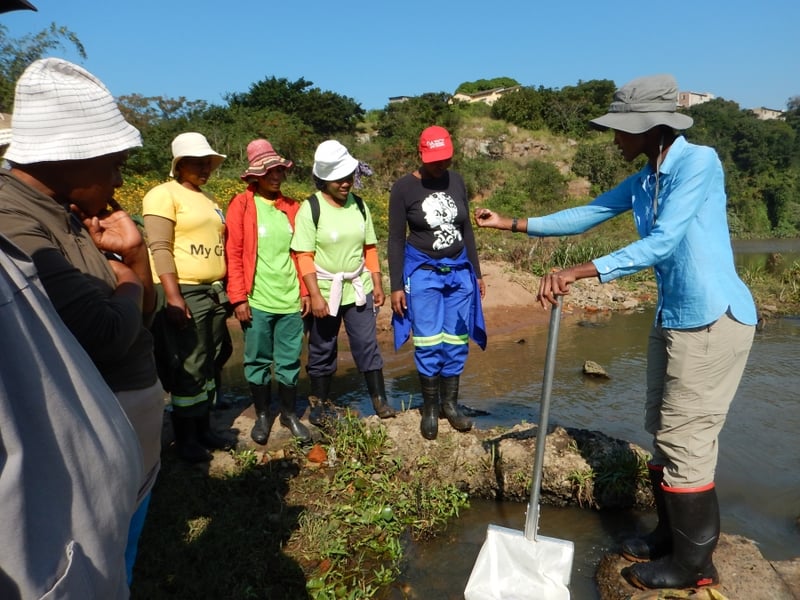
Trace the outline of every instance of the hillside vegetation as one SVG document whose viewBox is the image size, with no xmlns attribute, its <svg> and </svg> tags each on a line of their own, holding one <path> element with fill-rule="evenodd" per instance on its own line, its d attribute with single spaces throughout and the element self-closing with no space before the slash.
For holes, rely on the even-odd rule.
<svg viewBox="0 0 800 600">
<path fill-rule="evenodd" d="M 464 176 L 473 202 L 520 216 L 543 214 L 580 203 L 609 188 L 643 164 L 625 164 L 614 147 L 610 133 L 590 130 L 588 119 L 606 112 L 617 84 L 607 78 L 584 81 L 559 89 L 522 85 L 507 76 L 461 83 L 457 90 L 468 93 L 501 87 L 515 89 L 491 105 L 453 102 L 450 92 L 430 92 L 366 113 L 355 100 L 329 90 L 321 90 L 302 77 L 295 81 L 269 76 L 250 85 L 247 91 L 228 94 L 220 106 L 185 98 L 126 96 L 117 99 L 124 114 L 142 132 L 144 146 L 132 152 L 127 166 L 126 184 L 117 197 L 132 214 L 139 213 L 144 192 L 166 178 L 171 159 L 170 141 L 184 131 L 202 131 L 216 150 L 228 156 L 209 186 L 223 206 L 244 187 L 238 176 L 246 168 L 246 143 L 258 137 L 268 138 L 279 152 L 296 163 L 284 191 L 300 200 L 313 191 L 310 173 L 315 146 L 326 138 L 340 139 L 358 159 L 369 165 L 373 175 L 363 178 L 358 191 L 370 205 L 380 237 L 386 239 L 388 190 L 395 179 L 417 166 L 417 138 L 423 128 L 434 123 L 450 129 L 457 149 L 453 167 Z M 728 213 L 732 236 L 739 238 L 797 237 L 800 227 L 800 95 L 788 100 L 783 120 L 763 121 L 734 102 L 719 98 L 686 110 L 696 123 L 685 134 L 690 141 L 715 147 L 724 165 L 729 199 Z M 598 255 L 636 237 L 630 218 L 621 217 L 577 238 L 535 241 L 483 230 L 478 237 L 482 257 L 501 258 L 534 273 Z M 73 32 L 54 26 L 49 30 L 17 40 L 6 38 L 6 29 L 0 26 L 0 45 L 7 55 L 0 62 L 0 112 L 12 111 L 13 83 L 28 63 L 58 47 L 70 44 L 83 55 L 83 48 Z M 783 267 L 779 273 L 797 273 L 796 266 Z M 753 280 L 772 275 L 754 272 Z"/>
</svg>

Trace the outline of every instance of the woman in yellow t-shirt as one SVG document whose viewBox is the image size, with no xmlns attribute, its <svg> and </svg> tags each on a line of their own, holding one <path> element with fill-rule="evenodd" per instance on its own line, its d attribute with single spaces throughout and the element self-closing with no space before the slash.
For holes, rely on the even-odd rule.
<svg viewBox="0 0 800 600">
<path fill-rule="evenodd" d="M 224 249 L 224 217 L 213 195 L 201 189 L 212 173 L 225 159 L 225 155 L 216 153 L 202 134 L 191 132 L 178 135 L 172 142 L 173 157 L 170 174 L 174 179 L 151 189 L 143 198 L 143 213 L 153 269 L 161 283 L 157 286 L 161 303 L 153 324 L 157 365 L 164 389 L 171 393 L 172 417 L 177 449 L 181 458 L 191 462 L 210 461 L 209 449 L 229 449 L 233 444 L 211 430 L 209 420 L 211 405 L 216 394 L 215 361 L 223 351 L 227 334 L 228 303 L 223 283 L 226 272 Z"/>
</svg>

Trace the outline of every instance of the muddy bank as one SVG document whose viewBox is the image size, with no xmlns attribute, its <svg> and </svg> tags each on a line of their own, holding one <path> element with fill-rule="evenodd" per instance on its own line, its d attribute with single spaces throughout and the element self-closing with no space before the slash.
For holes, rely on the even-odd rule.
<svg viewBox="0 0 800 600">
<path fill-rule="evenodd" d="M 467 433 L 458 433 L 444 420 L 439 420 L 439 438 L 430 442 L 419 435 L 419 410 L 408 410 L 399 414 L 397 418 L 383 421 L 374 416 L 365 417 L 366 424 L 376 427 L 385 427 L 396 455 L 401 460 L 405 476 L 454 483 L 473 497 L 528 502 L 538 428 L 535 424 L 521 424 L 509 429 L 474 430 Z M 577 505 L 589 510 L 635 507 L 652 508 L 652 495 L 646 486 L 603 487 L 595 474 L 625 463 L 627 457 L 643 454 L 644 450 L 634 444 L 609 437 L 600 432 L 558 427 L 547 433 L 540 503 L 559 506 Z M 787 600 L 800 597 L 800 559 L 785 561 L 766 561 L 754 542 L 743 537 L 723 533 L 714 557 L 723 582 L 718 591 L 731 600 Z M 650 598 L 629 585 L 618 573 L 628 562 L 616 554 L 608 554 L 600 562 L 596 574 L 601 600 L 645 599 Z M 263 454 L 264 461 L 279 455 L 290 441 L 287 429 L 278 426 L 274 428 L 267 449 L 254 445 L 248 436 L 253 420 L 251 406 L 234 419 L 234 427 L 239 433 L 240 447 L 249 447 Z M 229 458 L 217 452 L 214 462 L 221 466 Z M 307 467 L 315 470 L 319 466 L 309 462 Z"/>
</svg>

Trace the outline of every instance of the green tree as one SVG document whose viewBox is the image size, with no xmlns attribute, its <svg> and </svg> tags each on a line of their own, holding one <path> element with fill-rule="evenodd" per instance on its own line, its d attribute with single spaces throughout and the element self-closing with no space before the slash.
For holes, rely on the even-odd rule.
<svg viewBox="0 0 800 600">
<path fill-rule="evenodd" d="M 224 97 L 231 107 L 238 107 L 279 111 L 297 118 L 308 125 L 323 138 L 344 134 L 354 135 L 358 123 L 364 112 L 360 105 L 351 98 L 332 92 L 313 87 L 313 83 L 302 78 L 293 82 L 272 76 L 251 85 L 249 92 L 228 94 Z"/>
<path fill-rule="evenodd" d="M 143 132 L 165 120 L 190 119 L 194 116 L 202 113 L 208 109 L 208 104 L 202 100 L 190 101 L 183 97 L 175 99 L 161 96 L 147 97 L 138 94 L 122 95 L 116 101 L 125 119 Z"/>
<path fill-rule="evenodd" d="M 428 93 L 400 102 L 389 104 L 379 117 L 377 123 L 379 144 L 383 151 L 382 156 L 377 156 L 369 162 L 373 167 L 387 172 L 388 178 L 392 179 L 414 167 L 418 160 L 418 141 L 421 131 L 431 125 L 438 125 L 446 128 L 455 137 L 460 114 L 448 101 L 451 96 L 443 91 L 438 93 Z"/>
<path fill-rule="evenodd" d="M 553 93 L 543 111 L 545 123 L 552 132 L 572 136 L 584 136 L 589 129 L 589 120 L 605 113 L 610 105 L 615 89 L 615 83 L 610 80 L 593 80 L 585 82 L 580 82 L 575 86 L 566 86 L 559 91 Z"/>
<path fill-rule="evenodd" d="M 461 83 L 456 90 L 455 93 L 471 94 L 483 91 L 499 88 L 507 88 L 521 85 L 515 79 L 508 77 L 498 77 L 490 79 L 481 79 L 474 81 Z"/>
<path fill-rule="evenodd" d="M 504 120 L 520 127 L 532 130 L 538 130 L 545 127 L 544 113 L 548 102 L 551 98 L 552 91 L 541 87 L 537 89 L 530 87 L 524 87 L 514 93 L 504 95 L 493 104 L 491 114 L 493 118 Z"/>
<path fill-rule="evenodd" d="M 610 189 L 620 182 L 629 173 L 630 169 L 613 143 L 605 136 L 598 136 L 582 141 L 578 145 L 572 164 L 572 170 L 575 175 L 586 178 L 592 186 L 592 195 L 597 195 Z"/>
<path fill-rule="evenodd" d="M 33 62 L 41 58 L 47 53 L 52 50 L 69 46 L 75 49 L 81 58 L 86 59 L 86 53 L 83 45 L 75 33 L 64 27 L 52 23 L 50 27 L 34 34 L 29 34 L 20 38 L 12 38 L 8 36 L 8 29 L 0 24 L 0 112 L 11 113 L 13 106 L 14 88 L 17 80 L 24 70 Z"/>
</svg>

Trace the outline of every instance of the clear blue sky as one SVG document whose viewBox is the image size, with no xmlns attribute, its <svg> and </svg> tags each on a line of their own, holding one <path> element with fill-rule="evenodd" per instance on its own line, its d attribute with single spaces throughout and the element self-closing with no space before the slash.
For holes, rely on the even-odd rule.
<svg viewBox="0 0 800 600">
<path fill-rule="evenodd" d="M 40 12 L 23 11 L 4 14 L 0 19 L 14 38 L 46 28 L 52 22 L 70 28 L 85 45 L 89 59 L 79 62 L 105 82 L 115 96 L 137 93 L 147 96 L 181 97 L 222 104 L 225 93 L 247 91 L 251 84 L 272 76 L 294 81 L 302 77 L 320 88 L 351 97 L 365 109 L 384 108 L 389 97 L 442 91 L 452 93 L 461 82 L 506 76 L 526 85 L 559 88 L 592 79 L 612 79 L 618 86 L 637 76 L 672 72 L 682 90 L 705 92 L 739 103 L 742 108 L 765 107 L 785 110 L 788 98 L 800 95 L 800 0 L 764 0 L 757 2 L 706 0 L 632 3 L 585 0 L 538 2 L 534 0 L 437 2 L 431 0 L 323 2 L 319 0 L 289 0 L 282 2 L 183 0 L 32 0 Z M 53 53 L 75 61 L 79 58 L 71 50 Z"/>
</svg>

